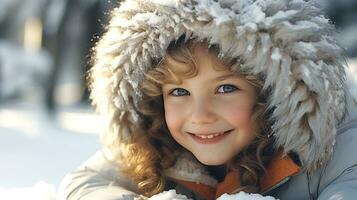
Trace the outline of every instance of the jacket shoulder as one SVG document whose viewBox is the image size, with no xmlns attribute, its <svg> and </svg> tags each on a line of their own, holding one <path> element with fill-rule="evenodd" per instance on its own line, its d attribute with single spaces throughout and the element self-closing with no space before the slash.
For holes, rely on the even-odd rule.
<svg viewBox="0 0 357 200">
<path fill-rule="evenodd" d="M 141 199 L 141 196 L 137 194 L 135 185 L 127 178 L 118 173 L 119 166 L 110 161 L 105 156 L 104 151 L 98 151 L 86 161 L 76 170 L 66 175 L 62 181 L 58 190 L 58 199 L 61 200 L 93 199 L 112 200 Z"/>
<path fill-rule="evenodd" d="M 357 190 L 354 188 L 357 184 L 357 158 L 356 154 L 357 150 L 357 123 L 355 128 L 351 127 L 339 133 L 336 139 L 336 147 L 331 160 L 327 164 L 326 166 L 320 169 L 311 177 L 304 171 L 298 175 L 291 178 L 286 184 L 282 184 L 268 194 L 277 198 L 282 199 L 298 200 L 303 199 L 310 199 L 309 194 L 319 200 L 324 200 L 331 199 L 333 196 L 339 199 L 352 199 L 357 195 Z M 347 198 L 352 196 L 353 198 Z"/>
<path fill-rule="evenodd" d="M 325 169 L 322 169 L 321 174 L 320 186 L 318 189 L 318 193 L 324 195 L 333 191 L 337 191 L 341 192 L 340 189 L 344 189 L 357 185 L 357 158 L 356 154 L 357 150 L 357 121 L 353 123 L 348 123 L 348 127 L 345 126 L 338 130 L 338 134 L 336 138 L 336 147 L 332 159 L 328 163 Z M 357 194 L 357 190 L 353 194 L 355 197 Z"/>
</svg>

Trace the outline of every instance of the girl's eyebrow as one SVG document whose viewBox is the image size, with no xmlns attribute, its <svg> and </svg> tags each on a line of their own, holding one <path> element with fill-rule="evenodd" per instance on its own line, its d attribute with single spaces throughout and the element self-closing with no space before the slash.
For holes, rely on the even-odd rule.
<svg viewBox="0 0 357 200">
<path fill-rule="evenodd" d="M 237 75 L 232 73 L 228 74 L 216 77 L 217 78 L 213 78 L 215 79 L 213 80 L 220 81 L 233 77 L 237 77 Z"/>
</svg>

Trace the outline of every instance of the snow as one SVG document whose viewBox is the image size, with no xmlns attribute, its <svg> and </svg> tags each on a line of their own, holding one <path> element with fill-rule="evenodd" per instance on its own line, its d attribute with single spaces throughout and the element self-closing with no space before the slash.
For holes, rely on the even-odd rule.
<svg viewBox="0 0 357 200">
<path fill-rule="evenodd" d="M 97 119 L 92 110 L 87 107 L 79 107 L 61 110 L 54 116 L 48 115 L 41 105 L 15 102 L 1 104 L 0 113 L 0 199 L 13 200 L 27 199 L 30 200 L 54 200 L 56 190 L 65 174 L 75 169 L 84 161 L 89 157 L 100 147 L 98 134 L 96 134 L 100 125 L 92 126 L 97 123 Z M 87 123 L 91 129 L 86 128 L 80 129 L 79 127 L 88 127 Z M 73 129 L 76 123 L 78 129 Z"/>
<path fill-rule="evenodd" d="M 25 199 L 42 200 L 55 200 L 56 198 L 56 190 L 55 186 L 42 181 L 41 181 L 37 183 L 32 187 L 18 188 L 9 188 L 11 189 L 0 188 L 0 197 L 1 199 L 12 200 L 21 200 Z"/>
<path fill-rule="evenodd" d="M 224 194 L 216 200 L 277 200 L 273 197 L 269 196 L 263 196 L 259 194 L 251 193 L 251 194 L 243 192 L 239 192 L 239 193 L 231 195 L 227 194 Z"/>
<path fill-rule="evenodd" d="M 269 196 L 263 196 L 259 194 L 254 193 L 250 193 L 240 192 L 239 193 L 230 195 L 225 193 L 216 200 L 278 200 L 273 197 Z M 168 190 L 170 191 L 165 191 L 156 195 L 155 195 L 148 199 L 151 200 L 188 200 L 188 198 L 187 197 L 183 195 L 177 194 L 175 190 Z"/>
<path fill-rule="evenodd" d="M 154 26 L 161 23 L 165 19 L 162 17 L 157 16 L 155 13 L 138 13 L 140 14 L 136 14 L 132 19 L 132 21 L 140 24 L 144 24 L 147 23 L 149 25 Z"/>
<path fill-rule="evenodd" d="M 155 195 L 148 199 L 151 200 L 188 200 L 188 198 L 187 197 L 183 195 L 177 194 L 175 190 L 168 190 L 170 191 L 165 191 L 156 195 Z"/>
</svg>

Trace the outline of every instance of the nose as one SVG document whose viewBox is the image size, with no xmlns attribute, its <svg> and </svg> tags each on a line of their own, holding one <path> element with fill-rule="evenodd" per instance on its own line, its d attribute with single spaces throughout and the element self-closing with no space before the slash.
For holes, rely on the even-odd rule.
<svg viewBox="0 0 357 200">
<path fill-rule="evenodd" d="M 214 108 L 207 100 L 203 99 L 199 100 L 196 100 L 191 108 L 191 120 L 192 124 L 198 124 L 196 125 L 203 124 L 208 124 L 212 123 L 216 120 L 216 116 L 214 112 Z"/>
</svg>

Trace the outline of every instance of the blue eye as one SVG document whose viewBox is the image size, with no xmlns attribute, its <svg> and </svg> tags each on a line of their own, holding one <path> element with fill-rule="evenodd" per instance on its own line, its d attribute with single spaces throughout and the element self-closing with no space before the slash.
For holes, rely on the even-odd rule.
<svg viewBox="0 0 357 200">
<path fill-rule="evenodd" d="M 186 90 L 182 88 L 175 88 L 177 89 L 173 89 L 170 93 L 170 95 L 175 96 L 183 96 L 191 94 Z"/>
<path fill-rule="evenodd" d="M 228 84 L 224 84 L 226 85 L 222 85 L 218 87 L 217 92 L 218 93 L 230 93 L 235 91 L 239 89 L 236 87 L 236 86 Z"/>
</svg>

